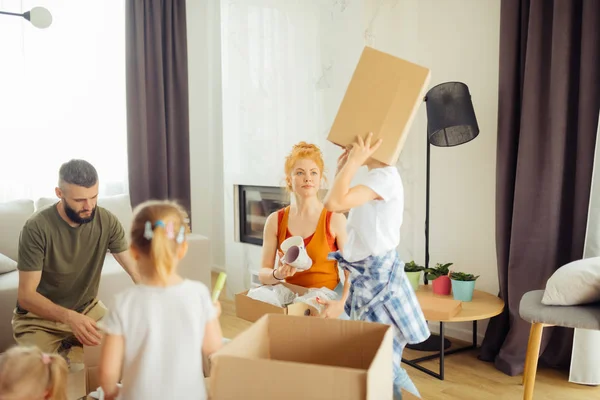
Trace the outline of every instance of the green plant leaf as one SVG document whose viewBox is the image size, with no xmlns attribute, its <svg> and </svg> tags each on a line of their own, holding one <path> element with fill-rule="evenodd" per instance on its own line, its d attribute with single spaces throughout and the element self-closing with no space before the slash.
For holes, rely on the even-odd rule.
<svg viewBox="0 0 600 400">
<path fill-rule="evenodd" d="M 404 270 L 406 272 L 416 272 L 423 271 L 424 269 L 424 267 L 417 264 L 416 264 L 414 261 L 414 260 L 407 263 L 405 263 Z"/>
<path fill-rule="evenodd" d="M 480 275 L 475 276 L 475 275 L 462 272 L 452 272 L 450 276 L 451 280 L 464 281 L 476 281 L 479 276 Z"/>
</svg>

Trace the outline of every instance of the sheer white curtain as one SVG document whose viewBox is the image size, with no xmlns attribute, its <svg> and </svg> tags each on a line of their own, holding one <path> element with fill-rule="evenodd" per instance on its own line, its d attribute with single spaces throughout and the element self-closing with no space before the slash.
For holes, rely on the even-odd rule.
<svg viewBox="0 0 600 400">
<path fill-rule="evenodd" d="M 240 1 L 224 0 L 222 4 L 222 37 L 224 140 L 229 150 L 224 154 L 226 166 L 233 171 L 244 171 L 235 178 L 257 177 L 269 185 L 283 185 L 283 158 L 299 140 L 318 143 L 322 129 L 322 93 L 315 87 L 321 70 L 318 23 L 320 7 L 316 0 L 301 2 L 290 0 L 256 0 Z M 259 163 L 252 162 L 256 153 L 268 156 Z"/>
<path fill-rule="evenodd" d="M 49 9 L 53 17 L 53 24 L 47 29 L 38 29 L 22 18 L 0 15 L 0 136 L 0 202 L 23 198 L 53 197 L 60 165 L 72 158 L 82 158 L 92 163 L 98 171 L 101 195 L 128 194 L 125 79 L 125 25 L 123 0 L 98 1 L 86 0 L 0 0 L 0 11 L 25 12 L 36 6 L 43 6 Z"/>
<path fill-rule="evenodd" d="M 596 331 L 581 329 L 575 329 L 571 364 L 569 380 L 571 382 L 589 385 L 600 385 L 600 331 Z M 600 114 L 596 143 L 594 167 L 590 197 L 589 211 L 587 225 L 587 230 L 584 251 L 584 258 L 596 257 L 600 256 L 600 153 Z"/>
</svg>

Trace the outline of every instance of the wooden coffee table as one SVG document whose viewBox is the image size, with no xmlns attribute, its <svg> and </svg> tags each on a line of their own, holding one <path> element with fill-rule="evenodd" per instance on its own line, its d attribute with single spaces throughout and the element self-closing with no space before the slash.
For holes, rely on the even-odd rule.
<svg viewBox="0 0 600 400">
<path fill-rule="evenodd" d="M 429 314 L 427 310 L 423 310 L 425 318 L 429 321 L 440 322 L 440 330 L 441 350 L 435 354 L 430 355 L 410 360 L 402 358 L 402 362 L 407 364 L 430 375 L 442 380 L 444 379 L 444 356 L 470 350 L 477 348 L 477 321 L 491 318 L 501 313 L 504 308 L 504 303 L 499 297 L 483 291 L 475 290 L 471 302 L 462 302 L 462 310 L 456 315 L 450 318 L 442 320 Z M 472 344 L 468 346 L 446 351 L 444 345 L 445 339 L 444 324 L 454 322 L 472 322 Z M 425 297 L 431 297 L 446 298 L 453 299 L 452 295 L 444 296 L 433 294 L 431 285 L 420 285 L 419 289 L 415 292 L 418 299 Z M 439 373 L 423 367 L 418 363 L 437 358 L 440 360 Z"/>
</svg>

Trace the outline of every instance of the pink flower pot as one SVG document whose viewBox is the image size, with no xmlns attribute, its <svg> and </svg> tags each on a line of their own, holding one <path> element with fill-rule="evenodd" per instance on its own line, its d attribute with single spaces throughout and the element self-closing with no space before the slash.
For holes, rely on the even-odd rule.
<svg viewBox="0 0 600 400">
<path fill-rule="evenodd" d="M 432 281 L 432 286 L 433 292 L 434 294 L 443 295 L 450 295 L 451 291 L 451 281 L 449 277 L 447 276 L 441 276 Z"/>
</svg>

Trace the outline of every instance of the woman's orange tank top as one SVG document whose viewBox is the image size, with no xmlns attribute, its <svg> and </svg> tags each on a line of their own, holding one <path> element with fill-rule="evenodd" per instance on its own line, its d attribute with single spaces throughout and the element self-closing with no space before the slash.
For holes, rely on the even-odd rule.
<svg viewBox="0 0 600 400">
<path fill-rule="evenodd" d="M 297 272 L 293 277 L 286 278 L 286 282 L 296 285 L 309 288 L 317 288 L 326 287 L 332 290 L 339 284 L 339 278 L 337 261 L 327 259 L 328 253 L 338 250 L 336 242 L 330 231 L 330 222 L 332 213 L 328 211 L 324 208 L 314 233 L 310 236 L 304 239 L 305 248 L 313 263 L 310 269 L 306 271 Z M 281 252 L 281 243 L 286 239 L 292 236 L 288 229 L 288 223 L 290 206 L 278 211 L 278 248 Z"/>
</svg>

